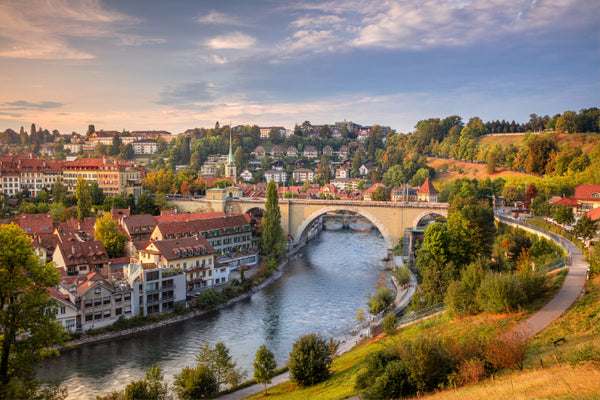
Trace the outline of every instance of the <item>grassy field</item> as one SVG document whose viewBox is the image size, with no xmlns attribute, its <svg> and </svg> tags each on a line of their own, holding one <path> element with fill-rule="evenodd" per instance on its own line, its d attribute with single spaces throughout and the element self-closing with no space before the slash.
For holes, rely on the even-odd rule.
<svg viewBox="0 0 600 400">
<path fill-rule="evenodd" d="M 555 133 L 551 135 L 559 147 L 568 142 L 571 147 L 580 147 L 584 153 L 590 153 L 595 145 L 600 142 L 600 136 L 596 133 L 586 133 L 564 134 Z M 487 135 L 479 138 L 479 144 L 481 148 L 498 144 L 502 146 L 507 146 L 511 144 L 515 145 L 517 147 L 524 147 L 523 139 L 526 134 L 521 134 L 519 135 L 505 135 L 491 136 Z"/>
<path fill-rule="evenodd" d="M 366 342 L 349 352 L 334 360 L 330 379 L 318 385 L 303 388 L 291 382 L 287 382 L 269 389 L 268 399 L 345 399 L 359 394 L 354 386 L 356 376 L 362 367 L 362 363 L 368 354 L 383 349 L 397 346 L 401 347 L 418 336 L 428 335 L 448 340 L 473 337 L 492 338 L 501 332 L 505 332 L 518 321 L 527 317 L 532 310 L 523 310 L 523 312 L 510 314 L 485 314 L 455 319 L 446 314 L 429 319 L 408 327 L 393 336 L 384 335 Z M 570 373 L 582 378 L 574 385 L 581 393 L 594 392 L 589 382 L 597 382 L 598 368 L 585 366 L 572 368 L 567 365 L 553 366 L 553 354 L 542 355 L 546 369 L 541 372 L 533 369 L 539 364 L 540 351 L 546 351 L 549 342 L 551 346 L 555 336 L 564 334 L 560 331 L 541 342 L 536 337 L 526 360 L 526 371 L 520 374 L 509 374 L 484 381 L 477 385 L 442 392 L 434 395 L 439 396 L 446 393 L 454 399 L 465 398 L 525 398 L 533 399 L 542 394 L 541 390 L 559 376 L 565 379 Z M 576 309 L 578 314 L 583 313 L 577 318 L 583 321 L 589 307 L 600 304 L 597 294 L 599 279 L 595 279 L 596 286 L 592 288 L 596 293 L 595 297 L 585 298 Z M 565 274 L 558 274 L 551 279 L 552 293 L 557 292 Z M 519 395 L 514 397 L 506 385 L 513 386 L 519 375 L 523 375 L 522 382 L 515 386 L 514 393 Z M 593 336 L 591 332 L 584 334 L 579 344 L 585 344 Z M 538 386 L 540 390 L 536 395 L 530 396 L 525 395 L 533 388 Z M 491 396 L 494 390 L 508 393 L 506 397 Z M 580 331 L 590 330 L 582 321 Z M 257 399 L 265 396 L 261 393 L 248 398 Z M 475 394 L 455 395 L 462 392 L 467 393 L 475 390 Z M 501 385 L 494 389 L 489 389 L 490 385 Z M 542 306 L 541 302 L 536 305 L 537 310 Z M 571 319 L 576 314 L 570 314 Z M 553 296 L 549 295 L 547 300 Z"/>
<path fill-rule="evenodd" d="M 463 177 L 467 177 L 471 179 L 475 178 L 479 180 L 489 176 L 491 180 L 501 177 L 505 179 L 511 177 L 528 176 L 528 174 L 512 171 L 499 171 L 493 175 L 489 175 L 486 170 L 486 164 L 471 163 L 459 160 L 452 160 L 427 157 L 428 165 L 437 171 L 433 180 L 433 184 L 440 184 L 445 183 L 457 178 Z M 448 166 L 446 172 L 440 172 L 440 170 L 444 164 Z"/>
</svg>

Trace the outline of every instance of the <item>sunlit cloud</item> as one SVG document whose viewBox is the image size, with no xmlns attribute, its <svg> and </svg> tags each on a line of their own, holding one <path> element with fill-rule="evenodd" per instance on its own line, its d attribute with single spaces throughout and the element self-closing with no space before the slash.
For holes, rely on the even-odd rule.
<svg viewBox="0 0 600 400">
<path fill-rule="evenodd" d="M 44 101 L 36 103 L 20 100 L 19 101 L 7 102 L 0 104 L 0 109 L 6 109 L 8 108 L 13 110 L 36 109 L 40 109 L 59 108 L 63 106 L 63 104 L 59 102 L 51 101 Z"/>
<path fill-rule="evenodd" d="M 247 34 L 240 32 L 233 32 L 231 33 L 211 38 L 205 42 L 206 46 L 207 46 L 213 49 L 245 49 L 253 46 L 256 42 L 255 38 Z"/>
<path fill-rule="evenodd" d="M 201 24 L 224 25 L 229 25 L 240 26 L 245 24 L 236 16 L 228 14 L 223 13 L 215 10 L 208 11 L 208 13 L 199 15 L 195 21 Z"/>
</svg>

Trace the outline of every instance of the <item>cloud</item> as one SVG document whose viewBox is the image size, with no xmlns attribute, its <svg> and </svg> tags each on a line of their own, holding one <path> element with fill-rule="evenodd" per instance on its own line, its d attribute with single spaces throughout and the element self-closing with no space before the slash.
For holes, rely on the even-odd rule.
<svg viewBox="0 0 600 400">
<path fill-rule="evenodd" d="M 208 89 L 211 87 L 207 82 L 201 81 L 199 82 L 187 83 L 173 87 L 168 87 L 162 90 L 160 94 L 160 98 L 157 104 L 168 105 L 182 105 L 199 102 L 204 102 L 212 100 L 213 96 Z"/>
<path fill-rule="evenodd" d="M 19 100 L 19 101 L 1 103 L 0 107 L 5 110 L 9 109 L 12 110 L 27 110 L 44 109 L 59 108 L 63 106 L 63 103 L 56 102 L 50 101 L 44 101 L 37 103 L 28 102 L 28 101 Z"/>
<path fill-rule="evenodd" d="M 240 26 L 244 25 L 238 17 L 226 14 L 215 10 L 210 10 L 207 14 L 199 15 L 196 19 L 197 22 L 202 24 L 225 25 L 229 25 Z"/>
<path fill-rule="evenodd" d="M 333 26 L 337 27 L 341 27 L 344 22 L 345 22 L 345 18 L 335 15 L 322 15 L 320 16 L 307 16 L 297 19 L 290 24 L 292 27 L 299 28 L 312 28 L 329 27 Z"/>
<path fill-rule="evenodd" d="M 165 40 L 154 38 L 147 38 L 127 32 L 128 29 L 140 23 L 140 19 L 117 12 L 105 9 L 101 4 L 100 0 L 57 0 L 53 1 L 37 0 L 22 1 L 18 0 L 5 0 L 0 5 L 0 36 L 4 39 L 0 47 L 0 57 L 13 58 L 76 60 L 86 60 L 96 58 L 91 52 L 78 49 L 69 41 L 73 38 L 103 38 L 114 39 L 116 44 L 123 45 L 141 45 L 161 43 Z"/>
<path fill-rule="evenodd" d="M 300 53 L 311 52 L 316 53 L 334 49 L 338 45 L 342 43 L 342 40 L 335 34 L 333 30 L 299 30 L 282 45 L 286 52 L 291 53 Z"/>
<path fill-rule="evenodd" d="M 245 49 L 251 47 L 256 43 L 256 39 L 251 36 L 241 32 L 233 32 L 228 34 L 211 38 L 205 42 L 205 45 L 213 49 Z"/>
</svg>

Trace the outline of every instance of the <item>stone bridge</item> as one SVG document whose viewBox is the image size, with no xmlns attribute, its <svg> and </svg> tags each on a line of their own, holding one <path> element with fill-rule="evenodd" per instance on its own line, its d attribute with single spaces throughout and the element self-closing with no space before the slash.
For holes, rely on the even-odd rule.
<svg viewBox="0 0 600 400">
<path fill-rule="evenodd" d="M 393 249 L 403 237 L 406 228 L 416 228 L 421 220 L 426 217 L 439 215 L 447 217 L 448 213 L 448 203 L 404 202 L 345 201 L 335 200 L 318 200 L 278 199 L 281 213 L 281 222 L 284 233 L 290 237 L 296 245 L 305 243 L 307 229 L 317 218 L 326 213 L 338 211 L 346 211 L 356 213 L 368 219 L 381 233 L 389 250 Z M 224 196 L 219 198 L 179 199 L 168 203 L 175 205 L 183 212 L 212 212 L 223 211 L 229 213 L 246 213 L 254 209 L 264 209 L 266 199 L 242 198 L 228 198 Z"/>
</svg>

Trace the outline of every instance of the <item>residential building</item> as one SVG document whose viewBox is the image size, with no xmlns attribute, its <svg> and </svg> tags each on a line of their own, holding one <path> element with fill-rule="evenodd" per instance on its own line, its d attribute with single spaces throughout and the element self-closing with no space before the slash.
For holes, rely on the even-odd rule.
<svg viewBox="0 0 600 400">
<path fill-rule="evenodd" d="M 335 177 L 336 179 L 343 178 L 350 178 L 350 171 L 348 168 L 340 167 L 342 168 L 338 168 L 335 173 Z"/>
<path fill-rule="evenodd" d="M 170 312 L 174 310 L 176 304 L 180 303 L 185 304 L 187 292 L 187 288 L 186 275 L 183 271 L 176 268 L 159 268 L 153 263 L 148 264 L 130 263 L 123 269 L 124 275 L 132 289 L 132 307 L 136 315 L 146 316 L 158 313 Z"/>
<path fill-rule="evenodd" d="M 139 261 L 142 265 L 147 264 L 153 264 L 158 268 L 170 270 L 174 269 L 185 272 L 186 289 L 188 292 L 205 287 L 210 287 L 217 283 L 214 274 L 215 262 L 214 258 L 215 250 L 203 236 L 199 235 L 190 237 L 152 241 L 144 248 L 139 251 Z"/>
<path fill-rule="evenodd" d="M 261 159 L 265 157 L 266 153 L 264 148 L 261 146 L 257 146 L 254 152 L 255 156 L 257 159 Z"/>
<path fill-rule="evenodd" d="M 349 147 L 345 145 L 342 145 L 339 152 L 341 158 L 346 158 L 349 156 L 350 152 Z"/>
<path fill-rule="evenodd" d="M 278 129 L 283 138 L 286 132 L 286 131 L 284 127 L 260 127 L 260 138 L 263 139 L 269 139 L 269 135 L 272 129 Z"/>
<path fill-rule="evenodd" d="M 333 148 L 331 146 L 327 145 L 323 147 L 322 152 L 323 154 L 328 155 L 332 155 L 333 153 Z"/>
<path fill-rule="evenodd" d="M 429 178 L 427 178 L 423 185 L 417 190 L 418 201 L 433 202 L 437 202 L 438 200 L 439 191 L 434 187 Z"/>
<path fill-rule="evenodd" d="M 360 166 L 362 167 L 359 168 L 359 174 L 360 172 L 361 176 L 366 176 L 376 165 L 377 164 L 371 161 L 370 161 Z"/>
<path fill-rule="evenodd" d="M 307 146 L 304 148 L 303 155 L 307 158 L 312 159 L 318 157 L 318 153 L 316 148 L 313 146 Z"/>
<path fill-rule="evenodd" d="M 600 185 L 595 185 L 583 184 L 576 187 L 575 189 L 573 198 L 580 204 L 580 208 L 583 213 L 590 211 L 595 208 L 600 207 Z"/>
<path fill-rule="evenodd" d="M 281 147 L 277 145 L 275 145 L 271 150 L 271 156 L 274 157 L 279 157 L 283 155 L 283 151 Z"/>
<path fill-rule="evenodd" d="M 240 178 L 244 181 L 250 181 L 254 178 L 253 177 L 252 173 L 247 170 L 245 170 L 240 174 Z"/>
<path fill-rule="evenodd" d="M 149 240 L 151 235 L 157 224 L 154 217 L 150 215 L 123 215 L 118 221 L 119 226 L 123 228 L 131 241 Z"/>
<path fill-rule="evenodd" d="M 368 201 L 372 201 L 371 195 L 377 190 L 377 188 L 381 186 L 386 187 L 383 183 L 376 183 L 364 191 L 363 192 L 363 200 Z"/>
<path fill-rule="evenodd" d="M 58 323 L 69 333 L 74 333 L 76 329 L 78 311 L 76 306 L 70 300 L 68 294 L 64 294 L 51 287 L 46 289 L 49 292 L 51 299 L 54 303 L 55 307 L 54 308 L 55 316 Z"/>
<path fill-rule="evenodd" d="M 272 179 L 276 184 L 288 182 L 287 181 L 287 174 L 285 171 L 275 170 L 268 170 L 264 172 L 264 177 L 266 182 L 270 182 Z"/>
<path fill-rule="evenodd" d="M 298 168 L 300 169 L 295 169 L 293 172 L 293 176 L 294 182 L 298 182 L 296 183 L 303 182 L 307 181 L 311 183 L 312 183 L 314 179 L 314 171 L 304 168 Z"/>
<path fill-rule="evenodd" d="M 329 183 L 336 187 L 337 190 L 347 190 L 354 191 L 357 189 L 359 182 L 360 184 L 361 179 L 355 178 L 336 178 L 329 181 L 331 182 Z"/>
<path fill-rule="evenodd" d="M 131 143 L 135 155 L 155 154 L 158 150 L 158 144 L 156 141 L 148 139 L 144 139 L 142 140 L 138 140 Z"/>
<path fill-rule="evenodd" d="M 297 157 L 298 153 L 298 151 L 296 147 L 294 146 L 289 146 L 286 151 L 286 155 L 289 157 Z"/>
<path fill-rule="evenodd" d="M 398 202 L 414 202 L 418 201 L 417 190 L 419 189 L 411 187 L 407 184 L 404 184 L 399 187 L 392 188 L 391 193 L 391 201 Z"/>
<path fill-rule="evenodd" d="M 92 271 L 98 271 L 107 270 L 109 266 L 109 257 L 103 245 L 100 241 L 92 241 L 80 242 L 73 240 L 63 241 L 58 243 L 52 257 L 56 267 L 64 269 L 68 275 L 84 275 Z"/>
<path fill-rule="evenodd" d="M 284 163 L 280 160 L 276 160 L 271 163 L 271 169 L 278 170 L 278 171 L 282 171 L 284 168 Z"/>
</svg>

